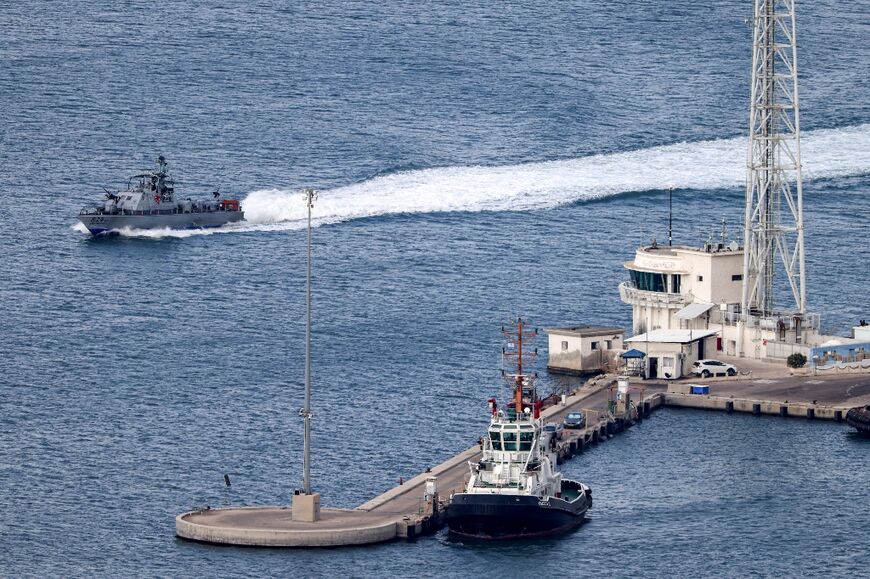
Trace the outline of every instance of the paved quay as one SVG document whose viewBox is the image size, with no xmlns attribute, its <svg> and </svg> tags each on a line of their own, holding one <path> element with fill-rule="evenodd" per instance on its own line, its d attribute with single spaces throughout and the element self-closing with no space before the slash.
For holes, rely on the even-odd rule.
<svg viewBox="0 0 870 579">
<path fill-rule="evenodd" d="M 438 500 L 424 501 L 426 480 L 436 476 L 439 497 L 444 497 L 463 488 L 469 474 L 468 461 L 478 460 L 481 447 L 475 445 L 354 509 L 321 509 L 321 519 L 313 523 L 293 521 L 290 507 L 235 507 L 197 510 L 176 516 L 176 534 L 183 539 L 218 544 L 271 547 L 322 547 L 376 543 L 399 538 L 408 538 L 433 530 L 438 524 Z M 595 416 L 603 416 L 610 398 L 611 379 L 596 385 L 588 385 L 567 397 L 565 406 L 557 405 L 544 409 L 542 415 L 546 421 L 561 421 L 567 413 L 587 409 L 591 427 L 568 434 L 563 446 L 580 437 L 592 437 L 603 425 Z M 664 392 L 664 385 L 643 385 L 645 393 Z"/>
<path fill-rule="evenodd" d="M 850 374 L 827 376 L 823 378 L 810 375 L 781 375 L 761 378 L 741 376 L 730 379 L 692 380 L 696 384 L 708 384 L 710 395 L 700 395 L 677 392 L 677 384 L 672 385 L 663 397 L 663 403 L 668 406 L 750 413 L 757 415 L 772 415 L 843 421 L 850 408 L 870 404 L 870 374 Z"/>
<path fill-rule="evenodd" d="M 178 536 L 190 540 L 209 543 L 248 546 L 275 547 L 322 547 L 376 543 L 391 540 L 396 537 L 396 517 L 362 511 L 341 509 L 321 509 L 320 519 L 313 523 L 292 521 L 290 507 L 239 507 L 235 508 L 206 509 L 180 515 L 176 519 L 176 532 Z"/>
<path fill-rule="evenodd" d="M 321 520 L 313 523 L 292 521 L 290 507 L 246 507 L 199 510 L 176 516 L 176 533 L 180 538 L 210 543 L 270 547 L 323 547 L 375 543 L 401 538 L 409 538 L 435 530 L 439 525 L 439 507 L 451 493 L 463 489 L 469 474 L 468 462 L 479 460 L 480 445 L 474 445 L 443 462 L 353 509 L 321 509 Z M 848 408 L 870 403 L 870 374 L 854 374 L 819 377 L 810 375 L 792 375 L 785 366 L 754 362 L 751 369 L 732 378 L 684 379 L 670 383 L 635 381 L 631 383 L 631 397 L 649 410 L 662 406 L 676 406 L 735 412 L 841 420 Z M 630 422 L 615 419 L 606 413 L 615 380 L 611 378 L 586 386 L 567 398 L 566 404 L 549 407 L 542 412 L 545 421 L 560 422 L 568 412 L 586 410 L 589 426 L 585 429 L 566 432 L 559 448 L 559 457 L 567 459 L 590 443 L 604 440 Z M 692 395 L 667 393 L 689 383 L 710 385 L 710 395 Z M 438 496 L 424 500 L 427 478 L 436 477 Z"/>
</svg>

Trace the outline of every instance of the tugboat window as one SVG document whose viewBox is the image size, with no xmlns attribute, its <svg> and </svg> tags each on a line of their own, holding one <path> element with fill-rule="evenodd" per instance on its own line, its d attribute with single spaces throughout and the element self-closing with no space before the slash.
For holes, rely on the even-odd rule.
<svg viewBox="0 0 870 579">
<path fill-rule="evenodd" d="M 517 436 L 516 432 L 503 432 L 504 450 L 507 451 L 517 451 Z"/>
<path fill-rule="evenodd" d="M 493 431 L 489 432 L 492 445 L 494 451 L 502 451 L 502 446 L 500 436 L 498 431 Z"/>
<path fill-rule="evenodd" d="M 527 452 L 531 451 L 534 434 L 533 432 L 520 432 L 520 452 Z"/>
</svg>

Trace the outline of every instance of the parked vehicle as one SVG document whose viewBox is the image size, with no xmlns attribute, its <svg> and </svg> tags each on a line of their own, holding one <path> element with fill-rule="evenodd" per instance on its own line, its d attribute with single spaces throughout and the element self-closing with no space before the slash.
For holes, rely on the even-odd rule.
<svg viewBox="0 0 870 579">
<path fill-rule="evenodd" d="M 733 376 L 737 374 L 737 370 L 735 366 L 718 360 L 709 359 L 699 360 L 693 363 L 691 373 L 705 378 L 716 375 L 722 375 Z"/>
<path fill-rule="evenodd" d="M 549 422 L 543 427 L 544 432 L 554 433 L 556 440 L 561 440 L 563 436 L 564 430 L 564 425 L 553 422 Z"/>
<path fill-rule="evenodd" d="M 572 412 L 567 415 L 564 420 L 563 423 L 564 428 L 571 429 L 580 429 L 585 427 L 586 423 L 585 414 L 581 412 Z"/>
</svg>

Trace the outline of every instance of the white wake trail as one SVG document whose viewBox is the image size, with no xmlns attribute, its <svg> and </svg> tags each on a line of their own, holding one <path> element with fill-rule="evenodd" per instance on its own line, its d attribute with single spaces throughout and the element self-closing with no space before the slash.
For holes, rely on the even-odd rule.
<svg viewBox="0 0 870 579">
<path fill-rule="evenodd" d="M 461 166 L 408 171 L 377 177 L 360 183 L 321 192 L 314 210 L 315 224 L 332 223 L 373 216 L 408 213 L 499 211 L 522 211 L 550 208 L 578 201 L 596 199 L 624 193 L 673 188 L 684 189 L 740 188 L 745 184 L 746 136 L 728 139 L 683 143 L 619 153 L 596 155 L 574 159 L 503 166 Z M 805 132 L 802 137 L 803 180 L 870 174 L 870 123 L 856 126 Z M 304 226 L 306 207 L 300 190 L 264 189 L 250 192 L 242 201 L 246 222 L 211 230 L 146 232 L 133 230 L 122 234 L 153 237 L 170 236 L 180 237 L 217 233 L 299 229 Z"/>
<path fill-rule="evenodd" d="M 460 211 L 520 211 L 546 208 L 619 194 L 668 188 L 699 189 L 741 187 L 745 184 L 746 137 L 677 144 L 620 153 L 596 155 L 574 159 L 496 167 L 462 166 L 409 171 L 378 177 L 356 184 L 321 192 L 314 212 L 320 222 L 333 222 L 388 214 Z M 801 140 L 804 180 L 870 174 L 870 123 L 853 127 L 806 132 Z M 298 222 L 305 218 L 305 206 L 301 192 L 279 189 L 252 191 L 242 202 L 250 226 Z"/>
</svg>

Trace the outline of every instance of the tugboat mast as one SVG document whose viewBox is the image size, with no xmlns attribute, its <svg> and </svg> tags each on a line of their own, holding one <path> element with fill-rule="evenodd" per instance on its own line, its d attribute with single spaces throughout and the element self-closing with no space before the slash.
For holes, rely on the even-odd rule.
<svg viewBox="0 0 870 579">
<path fill-rule="evenodd" d="M 526 330 L 526 325 L 522 318 L 518 317 L 516 323 L 512 324 L 507 328 L 502 328 L 503 333 L 509 341 L 509 346 L 515 344 L 516 350 L 503 349 L 503 355 L 505 359 L 513 361 L 516 367 L 516 372 L 513 376 L 514 397 L 515 411 L 518 418 L 523 409 L 523 387 L 528 377 L 530 388 L 534 388 L 531 382 L 532 377 L 523 373 L 523 365 L 524 357 L 523 344 L 524 340 L 537 336 L 537 329 L 533 330 Z M 537 350 L 534 354 L 530 353 L 526 354 L 527 357 L 537 355 Z M 534 404 L 534 400 L 530 401 Z"/>
</svg>

